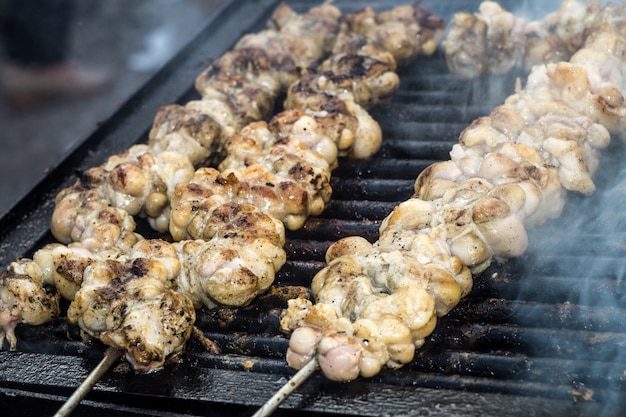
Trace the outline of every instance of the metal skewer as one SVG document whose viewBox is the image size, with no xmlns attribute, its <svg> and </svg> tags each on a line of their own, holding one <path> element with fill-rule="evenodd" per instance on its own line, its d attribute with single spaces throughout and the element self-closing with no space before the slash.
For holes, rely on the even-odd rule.
<svg viewBox="0 0 626 417">
<path fill-rule="evenodd" d="M 302 368 L 258 410 L 252 417 L 269 417 L 287 397 L 296 389 L 310 376 L 318 369 L 318 363 L 316 359 L 310 361 Z"/>
<path fill-rule="evenodd" d="M 56 413 L 53 417 L 66 417 L 77 407 L 81 400 L 85 397 L 95 384 L 106 372 L 115 361 L 121 356 L 123 352 L 122 350 L 110 347 L 105 352 L 104 358 L 101 361 L 92 371 Z"/>
</svg>

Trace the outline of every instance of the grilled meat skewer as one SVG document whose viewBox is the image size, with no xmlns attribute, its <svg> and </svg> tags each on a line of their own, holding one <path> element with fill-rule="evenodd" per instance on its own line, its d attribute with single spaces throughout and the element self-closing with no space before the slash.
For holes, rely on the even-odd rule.
<svg viewBox="0 0 626 417">
<path fill-rule="evenodd" d="M 77 205 L 81 212 L 66 222 L 62 216 L 54 219 L 68 241 L 80 240 L 67 246 L 46 247 L 35 255 L 33 261 L 20 261 L 45 276 L 40 283 L 61 285 L 65 295 L 73 299 L 68 316 L 87 333 L 125 349 L 133 357 L 128 359 L 140 369 L 157 369 L 168 354 L 177 352 L 188 335 L 187 324 L 192 322 L 188 302 L 173 295 L 184 297 L 195 307 L 223 305 L 244 305 L 271 284 L 275 272 L 284 262 L 282 222 L 271 219 L 246 202 L 223 200 L 212 206 L 211 215 L 202 226 L 203 233 L 212 230 L 200 240 L 186 240 L 174 243 L 167 251 L 177 253 L 163 257 L 159 254 L 171 244 L 162 241 L 145 240 L 134 232 L 134 221 L 127 211 L 107 204 L 110 192 L 105 179 L 103 188 L 79 183 L 68 194 L 76 191 L 89 198 L 79 203 L 63 194 L 59 200 L 68 205 L 70 213 Z M 334 164 L 339 151 L 328 144 L 335 142 L 349 148 L 349 141 L 362 136 L 345 129 L 350 123 L 332 126 L 333 121 L 346 119 L 350 114 L 330 112 L 330 121 L 324 121 L 320 112 L 294 109 L 269 124 L 277 136 L 273 140 L 278 147 L 261 145 L 260 149 L 271 149 L 278 158 L 272 164 L 306 182 L 310 171 L 302 161 L 294 164 L 289 152 L 277 150 L 290 143 L 301 155 L 301 161 L 314 160 L 327 171 L 329 166 L 328 159 Z M 206 104 L 215 105 L 215 98 L 190 103 L 186 106 L 196 111 L 189 114 L 179 108 L 169 108 L 157 118 L 164 126 L 152 128 L 151 139 L 161 154 L 172 153 L 171 144 L 185 142 L 185 136 L 201 132 L 202 142 L 220 127 L 203 117 L 200 111 Z M 158 334 L 174 343 L 165 350 L 158 348 L 158 338 L 149 338 L 153 352 L 145 346 L 146 340 L 141 339 L 141 346 L 133 345 L 141 332 L 133 314 L 117 314 L 156 303 L 178 307 L 168 309 L 182 318 Z M 152 194 L 153 182 L 140 177 L 143 170 L 126 163 L 125 157 L 114 156 L 111 160 L 120 161 L 111 171 L 120 170 L 113 176 L 121 181 L 117 187 L 140 194 Z M 231 157 L 225 164 L 260 168 L 264 156 L 253 151 L 238 161 Z M 142 144 L 127 153 L 146 165 L 149 175 L 155 172 L 152 155 L 141 154 Z M 57 258 L 49 253 L 60 247 L 81 252 L 73 262 L 64 262 L 65 252 Z M 300 142 L 300 138 L 324 151 L 324 158 L 316 152 L 305 155 L 309 148 Z M 101 169 L 86 177 L 97 183 L 109 171 Z M 151 290 L 137 292 L 134 284 L 145 280 Z M 155 206 L 161 201 L 171 199 L 170 195 L 154 196 Z M 128 294 L 134 294 L 143 301 L 132 302 L 124 298 Z M 126 207 L 138 207 L 132 199 L 128 201 L 121 198 Z M 128 319 L 132 321 L 120 333 L 118 325 Z M 357 119 L 365 117 L 354 103 L 348 108 L 357 108 Z M 18 314 L 11 317 L 13 325 L 23 319 Z M 158 139 L 159 135 L 173 137 L 173 142 Z M 318 129 L 307 129 L 316 123 L 323 124 Z M 172 188 L 168 185 L 159 187 L 169 193 Z M 5 274 L 6 280 L 14 273 L 11 269 Z M 152 352 L 144 358 L 138 352 Z M 328 139 L 328 133 L 336 135 L 336 139 Z M 179 119 L 180 113 L 191 118 Z M 318 183 L 325 189 L 325 180 Z M 352 95 L 344 98 L 353 102 Z"/>
<path fill-rule="evenodd" d="M 472 273 L 480 273 L 492 263 L 521 255 L 527 248 L 526 225 L 541 223 L 560 214 L 566 190 L 590 195 L 595 189 L 591 178 L 598 166 L 600 150 L 608 146 L 611 134 L 623 137 L 626 106 L 623 99 L 625 93 L 626 5 L 608 5 L 600 12 L 611 18 L 594 32 L 588 34 L 583 48 L 573 54 L 569 62 L 534 66 L 523 89 L 519 84 L 517 91 L 487 117 L 480 119 L 465 129 L 452 151 L 450 160 L 432 165 L 417 176 L 414 197 L 398 206 L 381 224 L 379 238 L 374 244 L 360 237 L 345 238 L 331 245 L 326 254 L 328 265 L 315 276 L 312 286 L 315 304 L 306 299 L 291 300 L 281 319 L 281 327 L 291 335 L 287 361 L 297 370 L 312 360 L 317 360 L 323 373 L 332 380 L 349 380 L 376 375 L 384 365 L 393 369 L 408 363 L 435 327 L 437 319 L 451 309 L 471 290 Z"/>
<path fill-rule="evenodd" d="M 464 79 L 474 78 L 488 73 L 503 74 L 517 66 L 529 70 L 535 65 L 568 61 L 574 53 L 583 46 L 587 36 L 598 29 L 605 16 L 600 15 L 601 1 L 589 0 L 585 4 L 572 0 L 568 0 L 563 2 L 557 10 L 547 15 L 541 20 L 532 21 L 516 16 L 491 0 L 482 2 L 477 13 L 459 12 L 453 16 L 446 39 L 441 44 L 451 72 Z"/>
<path fill-rule="evenodd" d="M 275 12 L 273 20 L 261 34 L 249 34 L 247 40 L 269 36 L 274 40 L 272 47 L 242 47 L 228 53 L 199 76 L 196 83 L 207 96 L 183 106 L 164 106 L 157 115 L 147 144 L 135 146 L 123 153 L 113 156 L 103 165 L 84 172 L 74 186 L 62 191 L 57 198 L 51 229 L 57 239 L 68 246 L 54 244 L 36 251 L 32 260 L 22 259 L 13 263 L 3 275 L 0 284 L 0 311 L 2 338 L 7 337 L 11 350 L 17 345 L 12 329 L 19 323 L 38 324 L 59 316 L 59 294 L 75 302 L 70 309 L 72 321 L 80 324 L 88 334 L 105 339 L 126 350 L 130 361 L 142 369 L 158 368 L 169 354 L 180 350 L 189 336 L 195 312 L 187 307 L 201 304 L 198 299 L 208 296 L 196 294 L 205 276 L 207 263 L 212 265 L 213 273 L 225 268 L 239 270 L 246 276 L 245 293 L 253 295 L 267 288 L 274 278 L 264 267 L 260 287 L 256 289 L 254 273 L 238 260 L 240 248 L 267 252 L 265 245 L 247 243 L 234 250 L 232 240 L 223 239 L 232 235 L 233 226 L 242 236 L 263 236 L 264 232 L 248 233 L 240 227 L 243 217 L 248 230 L 270 223 L 248 208 L 229 205 L 222 211 L 224 223 L 216 241 L 182 245 L 176 256 L 174 272 L 163 264 L 164 259 L 154 253 L 157 247 L 166 247 L 167 242 L 147 240 L 135 232 L 134 215 L 145 216 L 155 229 L 165 231 L 169 228 L 169 203 L 176 184 L 189 182 L 194 172 L 194 165 L 203 163 L 212 152 L 222 146 L 224 140 L 235 133 L 249 121 L 269 114 L 268 100 L 272 101 L 286 85 L 296 79 L 300 70 L 294 60 L 307 67 L 322 56 L 308 53 L 306 62 L 293 47 L 303 41 L 309 49 L 317 42 L 327 43 L 313 48 L 323 54 L 333 41 L 340 13 L 334 6 L 322 5 L 303 15 L 297 15 L 283 3 Z M 127 318 L 132 319 L 131 307 L 142 305 L 152 308 L 163 307 L 162 315 L 171 311 L 183 320 L 159 331 L 152 327 L 142 329 L 138 322 L 127 326 L 131 330 L 111 335 Z M 151 330 L 150 349 L 144 342 L 138 347 L 133 345 L 131 332 Z M 222 263 L 217 263 L 211 255 L 193 257 L 196 250 L 201 254 L 203 246 L 210 246 L 213 253 L 222 254 Z M 146 294 L 127 287 L 144 280 L 154 289 Z M 281 247 L 270 264 L 280 266 L 285 255 Z M 180 270 L 186 272 L 178 286 L 181 292 L 173 292 Z M 267 83 L 280 72 L 284 85 Z M 185 271 L 194 266 L 205 269 L 194 272 Z M 258 256 L 250 253 L 245 256 L 258 261 Z M 170 273 L 163 283 L 163 269 Z M 217 297 L 225 291 L 218 284 Z M 152 249 L 137 252 L 142 245 Z M 281 224 L 277 234 L 284 237 Z M 151 353 L 141 358 L 141 350 Z M 257 99 L 266 101 L 256 103 L 249 99 Z M 143 301 L 132 301 L 136 295 Z"/>
</svg>

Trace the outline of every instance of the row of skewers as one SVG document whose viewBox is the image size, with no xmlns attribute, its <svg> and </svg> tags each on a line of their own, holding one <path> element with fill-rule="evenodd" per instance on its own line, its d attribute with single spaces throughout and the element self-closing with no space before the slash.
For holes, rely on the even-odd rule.
<svg viewBox="0 0 626 417">
<path fill-rule="evenodd" d="M 397 68 L 421 53 L 433 53 L 444 24 L 425 10 L 408 6 L 377 14 L 371 9 L 343 18 L 336 7 L 325 4 L 299 16 L 284 3 L 276 9 L 265 31 L 245 36 L 197 77 L 195 85 L 202 98 L 182 105 L 164 106 L 156 116 L 148 143 L 135 146 L 80 174 L 76 184 L 58 193 L 50 228 L 58 242 L 36 251 L 31 259 L 21 259 L 11 264 L 3 277 L 0 292 L 3 330 L 13 350 L 17 344 L 12 330 L 18 323 L 40 324 L 58 316 L 60 296 L 70 301 L 66 317 L 86 334 L 122 350 L 135 369 L 145 371 L 161 368 L 168 357 L 180 352 L 191 335 L 197 307 L 244 306 L 271 286 L 276 272 L 285 262 L 284 228 L 299 229 L 308 216 L 319 214 L 330 197 L 330 176 L 339 156 L 366 157 L 378 151 L 382 138 L 379 126 L 365 110 L 390 96 L 398 88 Z M 135 217 L 143 217 L 158 232 L 170 232 L 173 241 L 146 239 L 135 231 Z M 226 155 L 216 169 L 205 165 L 205 161 L 217 152 Z M 283 111 L 267 121 L 277 100 L 284 93 Z"/>
<path fill-rule="evenodd" d="M 71 302 L 67 318 L 91 336 L 124 350 L 129 361 L 139 370 L 157 369 L 189 339 L 197 307 L 245 306 L 272 284 L 275 273 L 285 261 L 285 229 L 298 230 L 309 216 L 319 214 L 330 197 L 329 177 L 340 156 L 369 157 L 379 149 L 382 134 L 366 109 L 391 96 L 399 84 L 395 69 L 422 53 L 433 53 L 442 33 L 442 22 L 422 9 L 406 6 L 376 15 L 371 8 L 343 18 L 335 7 L 326 4 L 298 17 L 284 5 L 277 9 L 264 35 L 249 35 L 195 80 L 202 100 L 164 107 L 156 117 L 148 145 L 140 145 L 83 174 L 75 186 L 59 194 L 51 230 L 60 243 L 39 250 L 31 260 L 19 260 L 4 274 L 0 294 L 0 323 L 14 349 L 13 327 L 20 322 L 36 324 L 57 316 L 58 294 L 44 287 L 51 284 Z M 465 129 L 450 154 L 450 160 L 432 165 L 417 176 L 414 197 L 398 205 L 382 223 L 378 240 L 372 243 L 360 237 L 347 237 L 330 246 L 326 255 L 328 265 L 315 276 L 311 286 L 314 302 L 305 297 L 291 300 L 281 319 L 281 329 L 291 334 L 287 360 L 295 369 L 318 363 L 326 378 L 344 381 L 373 376 L 384 367 L 397 368 L 409 363 L 441 318 L 472 290 L 472 277 L 493 263 L 523 254 L 528 244 L 526 228 L 559 216 L 567 190 L 591 195 L 595 188 L 592 178 L 611 136 L 624 137 L 626 118 L 624 99 L 626 28 L 624 6 L 566 0 L 558 11 L 540 21 L 526 22 L 492 2 L 483 2 L 478 14 L 457 13 L 442 46 L 451 70 L 464 79 L 525 65 L 530 75 L 503 104 Z M 132 216 L 144 216 L 156 231 L 171 233 L 174 243 L 139 237 Z M 284 111 L 266 122 L 277 98 L 285 93 Z M 203 165 L 215 152 L 227 154 L 216 170 Z M 286 51 L 318 51 L 301 63 Z M 261 45 L 269 46 L 281 56 L 263 57 Z M 19 301 L 36 292 L 38 301 L 32 305 Z M 134 311 L 161 311 L 149 319 Z M 298 36 L 282 38 L 280 34 L 303 30 Z M 308 44 L 292 44 L 297 37 Z"/>
</svg>

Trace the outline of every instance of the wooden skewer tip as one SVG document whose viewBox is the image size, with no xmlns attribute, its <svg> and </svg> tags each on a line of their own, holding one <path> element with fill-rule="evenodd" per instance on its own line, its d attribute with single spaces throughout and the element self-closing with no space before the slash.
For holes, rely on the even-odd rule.
<svg viewBox="0 0 626 417">
<path fill-rule="evenodd" d="M 108 348 L 102 360 L 92 371 L 88 376 L 80 385 L 57 412 L 53 417 L 67 417 L 78 405 L 83 398 L 84 398 L 97 382 L 107 371 L 116 360 L 122 355 L 123 351 L 115 348 Z"/>
<path fill-rule="evenodd" d="M 316 359 L 313 359 L 304 366 L 271 397 L 252 417 L 267 417 L 271 415 L 287 397 L 308 379 L 318 368 L 318 363 Z"/>
</svg>

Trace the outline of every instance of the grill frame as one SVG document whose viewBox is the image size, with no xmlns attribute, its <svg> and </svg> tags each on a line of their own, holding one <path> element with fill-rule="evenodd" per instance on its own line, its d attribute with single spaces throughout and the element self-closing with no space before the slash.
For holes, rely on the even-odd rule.
<svg viewBox="0 0 626 417">
<path fill-rule="evenodd" d="M 625 314 L 622 310 L 605 318 L 595 306 L 586 314 L 585 305 L 572 314 L 567 302 L 549 303 L 551 297 L 540 292 L 515 302 L 521 288 L 515 283 L 535 275 L 568 279 L 553 263 L 529 269 L 524 264 L 532 255 L 494 266 L 476 278 L 474 291 L 440 323 L 412 364 L 397 371 L 384 370 L 375 379 L 336 384 L 316 374 L 285 401 L 275 415 L 368 415 L 495 416 L 499 414 L 533 416 L 619 415 L 619 409 L 626 406 L 624 363 L 604 364 L 605 380 L 590 388 L 583 382 L 600 378 L 599 371 L 586 371 L 584 364 L 568 367 L 571 349 L 565 349 L 565 359 L 558 361 L 559 351 L 530 354 L 528 344 L 541 342 L 542 338 L 567 333 L 577 317 L 580 327 L 593 323 L 595 328 L 576 337 L 607 335 L 613 337 L 591 349 L 591 354 L 620 347 L 626 331 L 610 332 Z M 443 159 L 463 128 L 477 116 L 486 114 L 512 90 L 516 73 L 464 83 L 444 72 L 443 56 L 437 54 L 401 71 L 401 89 L 390 102 L 371 111 L 380 123 L 386 138 L 381 153 L 369 161 L 342 160 L 333 178 L 333 200 L 324 215 L 308 221 L 303 230 L 288 234 L 287 250 L 289 262 L 277 276 L 276 286 L 307 285 L 312 275 L 323 266 L 323 252 L 333 240 L 356 233 L 375 241 L 379 222 L 396 203 L 409 198 L 416 173 L 434 161 Z M 201 315 L 199 327 L 228 353 L 224 355 L 205 354 L 193 340 L 179 363 L 153 374 L 138 374 L 121 364 L 100 381 L 73 415 L 249 415 L 278 389 L 293 372 L 283 361 L 287 338 L 276 332 L 280 300 L 264 301 L 247 308 Z M 100 164 L 106 157 L 145 140 L 155 113 L 162 104 L 183 103 L 196 96 L 190 81 L 213 59 L 225 51 L 245 32 L 259 30 L 279 1 L 228 2 L 197 37 L 93 134 L 74 150 L 0 220 L 0 263 L 3 268 L 19 256 L 27 256 L 52 239 L 48 224 L 57 192 L 74 182 L 75 172 Z M 40 412 L 53 413 L 92 369 L 105 351 L 99 344 L 82 344 L 76 330 L 61 321 L 34 328 L 18 328 L 18 352 L 0 351 L 0 403 L 13 415 L 28 415 L 34 404 Z M 457 1 L 432 6 L 435 13 L 449 20 L 452 10 L 475 10 L 478 3 Z M 369 5 L 381 10 L 391 6 L 386 2 L 336 1 L 345 13 Z M 570 197 L 563 217 L 551 223 L 557 228 L 576 216 L 577 197 Z M 548 327 L 528 327 L 538 307 L 553 323 Z M 618 276 L 604 278 L 603 284 L 614 283 L 616 294 L 626 294 Z M 421 119 L 435 108 L 441 118 L 425 126 Z M 557 266 L 564 259 L 576 259 L 577 254 L 554 252 Z M 563 300 L 587 289 L 585 285 L 554 297 Z M 599 186 L 610 187 L 610 173 L 600 173 Z M 302 0 L 288 3 L 301 12 L 311 5 Z M 624 151 L 614 145 L 608 158 L 618 160 Z M 254 338 L 242 331 L 248 325 L 259 326 Z M 418 141 L 413 139 L 413 118 L 421 129 Z M 218 323 L 230 314 L 237 316 L 232 325 Z M 463 347 L 469 341 L 483 348 L 474 352 Z M 602 383 L 615 381 L 621 389 L 602 388 Z M 397 130 L 398 120 L 409 123 L 406 130 Z M 545 241 L 540 230 L 530 237 Z M 559 329 L 560 317 L 566 318 L 567 324 Z M 619 250 L 610 253 L 619 263 Z M 450 101 L 464 106 L 452 109 Z M 504 323 L 504 331 L 498 331 L 498 323 Z M 615 239 L 619 240 L 623 233 L 618 230 Z M 592 401 L 583 401 L 589 393 Z"/>
</svg>

